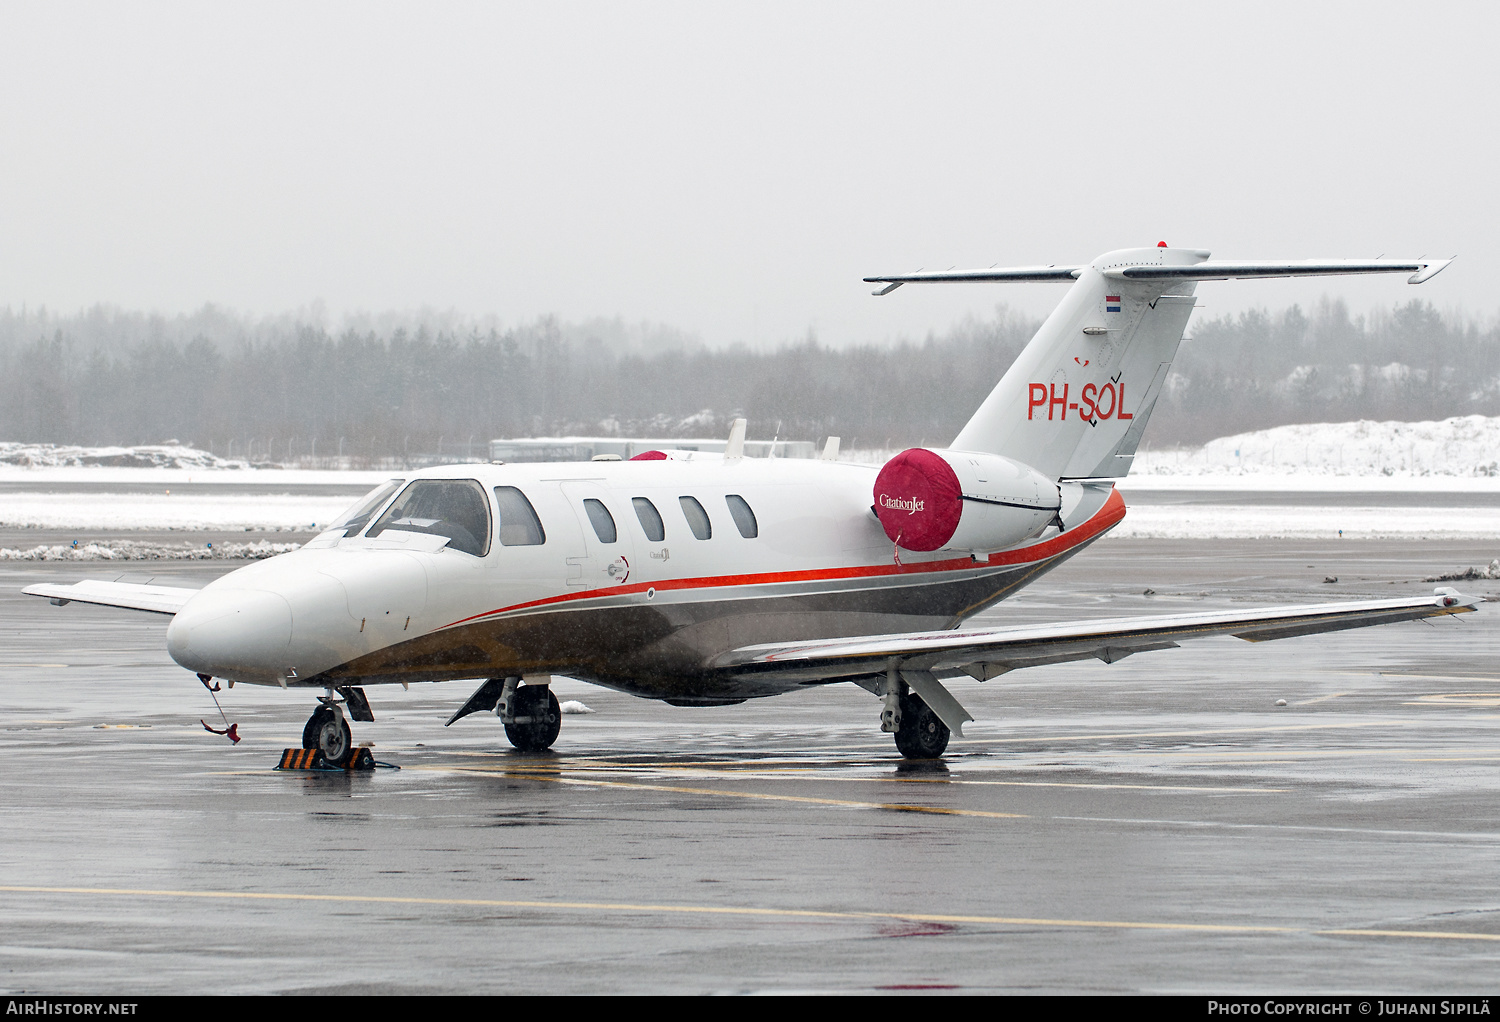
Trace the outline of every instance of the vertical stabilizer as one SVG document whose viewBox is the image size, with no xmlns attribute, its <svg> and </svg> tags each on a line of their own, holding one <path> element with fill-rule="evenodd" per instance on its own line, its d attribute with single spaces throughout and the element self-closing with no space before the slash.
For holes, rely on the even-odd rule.
<svg viewBox="0 0 1500 1022">
<path fill-rule="evenodd" d="M 1075 271 L 1076 282 L 951 445 L 952 450 L 994 453 L 1027 464 L 1053 479 L 1120 477 L 1127 473 L 1194 306 L 1195 280 L 1131 280 L 1109 274 L 1119 266 L 1197 264 L 1208 258 L 1206 251 L 1160 248 L 1112 252 Z"/>
</svg>

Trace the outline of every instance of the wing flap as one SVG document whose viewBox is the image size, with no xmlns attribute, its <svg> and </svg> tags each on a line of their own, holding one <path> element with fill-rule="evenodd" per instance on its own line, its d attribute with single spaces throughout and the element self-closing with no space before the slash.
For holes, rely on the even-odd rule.
<svg viewBox="0 0 1500 1022">
<path fill-rule="evenodd" d="M 60 607 L 71 602 L 77 602 L 170 615 L 175 615 L 188 600 L 199 592 L 195 589 L 95 580 L 84 580 L 70 585 L 42 584 L 25 587 L 22 594 L 47 598 Z"/>
<path fill-rule="evenodd" d="M 978 674 L 990 677 L 1022 667 L 1093 658 L 1109 663 L 1138 652 L 1167 648 L 1187 639 L 1226 635 L 1259 641 L 1463 613 L 1476 609 L 1478 603 L 1444 587 L 1428 597 L 1322 604 L 1194 614 L 1103 619 L 978 631 L 888 634 L 811 642 L 765 644 L 739 648 L 715 658 L 713 667 L 790 674 L 806 680 L 833 679 L 882 672 L 893 659 L 905 670 L 962 670 L 978 664 Z"/>
</svg>

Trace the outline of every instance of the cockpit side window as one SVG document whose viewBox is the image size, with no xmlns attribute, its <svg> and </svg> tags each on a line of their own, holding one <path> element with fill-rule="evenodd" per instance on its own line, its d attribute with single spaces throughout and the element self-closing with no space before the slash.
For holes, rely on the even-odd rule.
<svg viewBox="0 0 1500 1022">
<path fill-rule="evenodd" d="M 404 483 L 404 479 L 393 479 L 381 485 L 362 498 L 329 526 L 329 530 L 344 529 L 346 535 L 355 535 L 367 525 L 371 518 Z"/>
<path fill-rule="evenodd" d="M 642 528 L 648 540 L 652 542 L 662 542 L 664 538 L 664 524 L 660 514 L 653 503 L 645 497 L 634 497 L 632 503 Z"/>
<path fill-rule="evenodd" d="M 494 490 L 500 515 L 499 540 L 502 546 L 540 545 L 545 543 L 545 533 L 533 507 L 522 491 L 515 487 L 500 486 Z"/>
<path fill-rule="evenodd" d="M 386 529 L 397 529 L 449 537 L 448 548 L 476 556 L 484 556 L 488 551 L 491 531 L 489 507 L 482 488 L 476 480 L 419 480 L 412 483 L 370 529 L 368 537 L 373 538 Z"/>
</svg>

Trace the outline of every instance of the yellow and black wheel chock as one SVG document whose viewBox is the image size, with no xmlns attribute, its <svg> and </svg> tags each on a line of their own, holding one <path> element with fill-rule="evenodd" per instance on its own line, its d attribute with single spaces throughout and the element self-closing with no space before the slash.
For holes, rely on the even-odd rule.
<svg viewBox="0 0 1500 1022">
<path fill-rule="evenodd" d="M 361 747 L 354 750 L 345 766 L 340 767 L 330 764 L 319 749 L 296 748 L 284 749 L 280 762 L 276 768 L 283 770 L 344 771 L 358 771 L 373 770 L 378 767 L 391 768 L 392 764 L 378 763 L 369 748 Z"/>
</svg>

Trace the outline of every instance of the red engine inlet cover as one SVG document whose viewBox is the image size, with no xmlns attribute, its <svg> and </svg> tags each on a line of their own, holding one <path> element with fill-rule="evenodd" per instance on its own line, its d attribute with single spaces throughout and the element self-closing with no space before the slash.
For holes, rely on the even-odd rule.
<svg viewBox="0 0 1500 1022">
<path fill-rule="evenodd" d="M 955 534 L 962 512 L 961 486 L 956 473 L 944 459 L 926 449 L 909 449 L 894 457 L 881 470 L 874 485 L 875 511 L 888 537 L 904 549 L 923 552 L 939 549 Z"/>
</svg>

